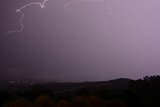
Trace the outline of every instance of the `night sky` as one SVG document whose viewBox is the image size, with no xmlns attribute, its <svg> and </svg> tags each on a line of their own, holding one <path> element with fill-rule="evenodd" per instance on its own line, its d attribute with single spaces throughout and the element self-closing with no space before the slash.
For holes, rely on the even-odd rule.
<svg viewBox="0 0 160 107">
<path fill-rule="evenodd" d="M 160 0 L 50 0 L 46 2 L 43 9 L 40 5 L 31 5 L 21 10 L 25 16 L 23 20 L 24 29 L 20 32 L 6 33 L 9 31 L 20 31 L 22 26 L 20 20 L 23 15 L 15 11 L 18 9 L 29 3 L 34 2 L 36 3 L 44 1 L 38 0 L 1 0 L 0 7 L 0 80 L 20 80 L 27 79 L 31 80 L 58 81 L 96 81 L 113 79 L 118 78 L 130 78 L 134 79 L 141 78 L 147 75 L 160 75 Z"/>
</svg>

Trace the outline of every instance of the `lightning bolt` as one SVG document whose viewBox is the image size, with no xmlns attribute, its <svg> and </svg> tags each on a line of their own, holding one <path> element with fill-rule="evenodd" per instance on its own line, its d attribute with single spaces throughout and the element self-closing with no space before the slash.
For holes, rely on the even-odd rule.
<svg viewBox="0 0 160 107">
<path fill-rule="evenodd" d="M 110 5 L 110 0 L 107 0 L 107 9 L 109 14 L 112 14 L 112 11 Z"/>
<path fill-rule="evenodd" d="M 157 35 L 148 30 L 146 27 L 142 26 L 142 28 L 146 34 L 154 38 L 155 39 L 160 40 L 160 37 Z"/>
<path fill-rule="evenodd" d="M 26 4 L 23 6 L 17 9 L 16 8 L 16 13 L 19 13 L 21 16 L 19 20 L 20 22 L 20 29 L 17 29 L 11 30 L 5 33 L 5 35 L 6 35 L 18 32 L 22 32 L 24 28 L 23 21 L 24 17 L 25 19 L 25 13 L 24 15 L 23 10 L 27 7 L 34 5 L 38 5 L 42 8 L 44 8 L 45 4 L 48 0 L 44 0 L 41 2 L 31 2 L 27 4 Z M 69 13 L 74 13 L 75 15 L 76 12 L 70 10 L 68 7 L 77 2 L 82 1 L 93 1 L 91 2 L 96 1 L 107 1 L 107 8 L 108 14 L 112 14 L 112 12 L 110 6 L 110 0 L 69 0 L 64 6 L 64 8 L 65 10 L 71 12 Z"/>
<path fill-rule="evenodd" d="M 75 11 L 71 11 L 68 7 L 73 4 L 77 2 L 88 1 L 93 1 L 91 2 L 95 1 L 99 1 L 97 2 L 102 1 L 106 1 L 107 3 L 107 8 L 108 14 L 112 14 L 112 11 L 110 7 L 110 0 L 71 0 L 67 2 L 64 7 L 66 11 L 71 12 L 69 13 L 75 14 L 76 12 Z"/>
<path fill-rule="evenodd" d="M 149 30 L 142 21 L 143 19 L 140 15 L 136 14 L 138 13 L 138 11 L 134 5 L 132 4 L 130 4 L 130 8 L 133 13 L 134 14 L 137 21 L 140 25 L 140 29 L 147 35 L 151 37 L 156 40 L 160 40 L 160 37 L 152 32 L 152 31 Z"/>
<path fill-rule="evenodd" d="M 48 0 L 44 0 L 41 2 L 33 2 L 26 4 L 23 6 L 17 9 L 16 8 L 16 13 L 17 13 L 21 14 L 20 21 L 20 27 L 21 25 L 20 29 L 11 30 L 5 33 L 5 35 L 12 34 L 10 33 L 22 32 L 24 28 L 23 21 L 24 17 L 25 19 L 25 13 L 24 15 L 23 10 L 27 7 L 31 6 L 32 5 L 38 5 L 42 8 L 44 8 L 45 4 Z"/>
</svg>

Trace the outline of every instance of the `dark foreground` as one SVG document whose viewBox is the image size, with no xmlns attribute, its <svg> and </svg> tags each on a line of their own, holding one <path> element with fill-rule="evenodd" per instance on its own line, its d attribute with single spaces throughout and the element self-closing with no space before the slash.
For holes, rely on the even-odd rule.
<svg viewBox="0 0 160 107">
<path fill-rule="evenodd" d="M 72 83 L 57 83 L 53 82 L 47 83 L 36 83 L 36 84 L 25 82 L 19 82 L 21 81 L 15 82 L 1 83 L 0 96 L 0 107 L 160 107 L 160 76 L 153 76 L 151 77 L 146 77 L 143 79 L 137 80 L 123 79 L 119 79 L 108 81 L 94 82 Z"/>
</svg>

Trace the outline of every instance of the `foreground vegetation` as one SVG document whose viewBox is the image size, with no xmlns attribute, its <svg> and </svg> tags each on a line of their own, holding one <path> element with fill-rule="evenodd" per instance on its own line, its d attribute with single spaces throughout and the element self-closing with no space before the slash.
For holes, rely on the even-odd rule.
<svg viewBox="0 0 160 107">
<path fill-rule="evenodd" d="M 118 99 L 117 100 L 113 100 L 105 101 L 94 96 L 80 96 L 74 97 L 76 98 L 71 101 L 64 100 L 56 101 L 55 101 L 51 98 L 47 96 L 40 96 L 32 102 L 27 101 L 26 99 L 20 98 L 17 99 L 13 101 L 7 102 L 4 104 L 4 107 L 125 107 L 125 105 L 123 101 Z"/>
<path fill-rule="evenodd" d="M 108 82 L 95 82 L 89 83 L 91 82 L 83 83 L 79 84 L 79 83 L 70 84 L 64 83 L 62 85 L 52 84 L 41 84 L 32 86 L 29 88 L 24 88 L 24 86 L 19 89 L 10 90 L 6 88 L 4 91 L 4 89 L 0 91 L 0 106 L 7 107 L 134 107 L 138 106 L 145 107 L 159 107 L 160 105 L 160 76 L 154 76 L 150 77 L 146 77 L 143 79 L 136 80 L 120 79 L 115 80 Z M 55 85 L 56 88 L 53 89 L 53 85 Z M 62 89 L 64 90 L 62 91 L 58 91 Z M 69 86 L 73 88 L 68 88 Z"/>
</svg>

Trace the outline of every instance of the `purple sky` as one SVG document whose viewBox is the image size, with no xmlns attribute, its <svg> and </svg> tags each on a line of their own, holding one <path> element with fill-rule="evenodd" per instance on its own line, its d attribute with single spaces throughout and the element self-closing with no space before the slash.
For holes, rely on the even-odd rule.
<svg viewBox="0 0 160 107">
<path fill-rule="evenodd" d="M 38 5 L 31 5 L 22 10 L 25 15 L 23 22 L 24 28 L 22 32 L 11 33 L 4 36 L 7 31 L 14 30 L 21 30 L 20 21 L 21 14 L 14 11 L 32 1 L 39 2 L 38 0 L 2 0 L 0 8 L 0 14 L 1 18 L 0 23 L 0 75 L 1 80 L 8 79 L 36 79 L 58 81 L 91 81 L 112 79 L 121 77 L 128 78 L 135 78 L 133 79 L 141 78 L 147 75 L 160 75 L 160 20 L 160 0 L 109 0 L 109 2 L 106 0 L 52 0 L 47 1 L 44 8 L 42 8 Z"/>
</svg>

